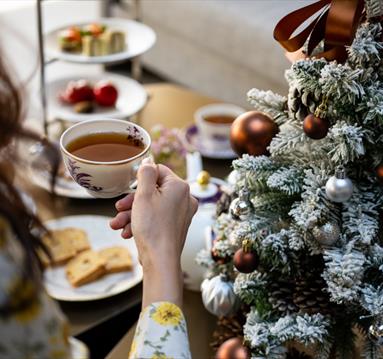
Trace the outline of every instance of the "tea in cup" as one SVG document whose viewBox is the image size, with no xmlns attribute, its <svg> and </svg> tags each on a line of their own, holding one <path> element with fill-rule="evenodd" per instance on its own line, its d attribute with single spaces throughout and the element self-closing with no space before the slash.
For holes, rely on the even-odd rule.
<svg viewBox="0 0 383 359">
<path fill-rule="evenodd" d="M 88 191 L 92 196 L 100 198 L 112 198 L 132 191 L 131 185 L 135 182 L 138 168 L 144 158 L 148 157 L 151 143 L 150 135 L 144 129 L 137 125 L 123 120 L 106 119 L 104 120 L 90 120 L 73 125 L 62 134 L 60 141 L 60 147 L 65 165 L 73 180 Z"/>
<path fill-rule="evenodd" d="M 230 130 L 232 122 L 240 115 L 246 111 L 244 109 L 234 105 L 228 104 L 210 104 L 200 108 L 195 112 L 194 117 L 204 147 L 205 147 L 211 150 L 227 150 L 231 148 L 230 141 Z"/>
</svg>

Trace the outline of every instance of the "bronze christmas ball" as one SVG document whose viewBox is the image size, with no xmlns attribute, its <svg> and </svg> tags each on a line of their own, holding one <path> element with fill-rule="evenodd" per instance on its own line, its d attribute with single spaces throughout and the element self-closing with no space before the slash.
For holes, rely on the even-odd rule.
<svg viewBox="0 0 383 359">
<path fill-rule="evenodd" d="M 303 124 L 303 129 L 306 135 L 311 138 L 314 139 L 320 139 L 325 138 L 327 134 L 329 129 L 329 123 L 327 119 L 318 117 L 313 114 L 310 114 L 304 119 Z"/>
<path fill-rule="evenodd" d="M 250 111 L 242 114 L 235 119 L 231 127 L 231 133 L 230 135 L 231 145 L 234 151 L 240 156 L 246 153 L 254 156 L 265 155 L 269 155 L 267 148 L 273 138 L 279 131 L 278 125 L 267 115 L 256 111 Z"/>
<path fill-rule="evenodd" d="M 248 349 L 243 345 L 241 339 L 239 338 L 231 338 L 222 343 L 218 350 L 216 354 L 216 359 L 248 359 L 250 358 L 250 354 Z"/>
<path fill-rule="evenodd" d="M 383 185 L 383 163 L 382 163 L 378 165 L 375 170 L 376 171 L 376 175 L 379 182 Z"/>
<path fill-rule="evenodd" d="M 250 273 L 252 272 L 258 267 L 259 261 L 258 257 L 256 253 L 251 251 L 247 252 L 241 248 L 239 249 L 238 249 L 234 255 L 233 262 L 235 267 L 239 272 L 244 273 Z"/>
</svg>

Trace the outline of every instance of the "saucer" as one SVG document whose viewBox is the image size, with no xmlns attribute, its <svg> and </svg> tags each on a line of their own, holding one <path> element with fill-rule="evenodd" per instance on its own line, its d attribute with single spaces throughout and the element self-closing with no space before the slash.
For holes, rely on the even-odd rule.
<svg viewBox="0 0 383 359">
<path fill-rule="evenodd" d="M 208 148 L 204 145 L 196 125 L 192 125 L 187 127 L 185 131 L 185 138 L 187 147 L 191 150 L 200 152 L 202 156 L 209 158 L 218 159 L 234 159 L 238 157 L 235 153 L 231 148 L 223 149 L 215 149 L 215 150 Z"/>
</svg>

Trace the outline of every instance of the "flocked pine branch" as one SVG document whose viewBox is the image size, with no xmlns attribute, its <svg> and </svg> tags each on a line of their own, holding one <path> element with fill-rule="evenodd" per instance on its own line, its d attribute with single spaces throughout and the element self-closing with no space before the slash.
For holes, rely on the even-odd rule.
<svg viewBox="0 0 383 359">
<path fill-rule="evenodd" d="M 286 167 L 282 167 L 269 176 L 267 180 L 267 185 L 272 189 L 278 190 L 288 195 L 300 194 L 303 183 L 303 175 L 301 170 L 295 167 L 291 167 L 287 168 Z"/>
<path fill-rule="evenodd" d="M 336 123 L 331 129 L 326 139 L 329 143 L 329 154 L 333 163 L 339 165 L 344 165 L 357 159 L 365 154 L 365 147 L 363 141 L 368 139 L 368 131 L 358 126 L 350 125 L 342 121 Z"/>
<path fill-rule="evenodd" d="M 378 23 L 367 23 L 361 25 L 358 29 L 354 40 L 351 46 L 347 49 L 348 53 L 348 62 L 352 64 L 352 66 L 366 67 L 376 65 L 380 63 L 381 57 L 380 53 L 383 48 L 383 44 L 380 39 L 382 30 L 382 26 Z M 379 0 L 378 0 L 381 4 L 383 3 Z"/>
<path fill-rule="evenodd" d="M 254 88 L 248 91 L 247 96 L 248 102 L 253 105 L 256 110 L 269 114 L 279 125 L 283 123 L 287 120 L 286 111 L 286 104 L 287 100 L 286 97 L 282 96 L 271 91 L 264 91 Z"/>
<path fill-rule="evenodd" d="M 365 0 L 365 7 L 367 15 L 367 16 L 369 19 L 381 16 L 383 15 L 383 4 L 381 0 Z"/>
<path fill-rule="evenodd" d="M 362 305 L 367 311 L 373 315 L 377 315 L 379 316 L 383 315 L 383 287 L 381 286 L 377 288 L 376 288 L 371 285 L 367 285 L 361 290 L 362 296 L 362 302 L 361 300 Z"/>
<path fill-rule="evenodd" d="M 348 65 L 338 64 L 334 62 L 329 62 L 321 71 L 321 76 L 319 80 L 319 84 L 321 87 L 324 94 L 334 102 L 340 105 L 346 106 L 355 105 L 364 93 L 364 89 L 360 81 L 363 71 L 362 69 L 356 69 L 352 70 Z"/>
<path fill-rule="evenodd" d="M 377 235 L 379 227 L 379 211 L 378 213 L 379 201 L 377 204 L 377 197 L 379 194 L 370 187 L 364 188 L 359 187 L 354 189 L 354 193 L 350 200 L 344 204 L 344 209 L 342 213 L 342 219 L 344 232 L 348 237 L 351 242 L 351 240 L 357 244 L 369 245 L 373 242 Z"/>
<path fill-rule="evenodd" d="M 331 300 L 337 303 L 348 303 L 357 302 L 359 298 L 360 289 L 364 272 L 364 268 L 366 264 L 366 258 L 360 251 L 354 250 L 345 251 L 341 249 L 329 249 L 324 252 L 325 265 L 326 267 L 323 276 L 327 283 L 328 287 L 327 289 L 330 294 Z"/>
</svg>

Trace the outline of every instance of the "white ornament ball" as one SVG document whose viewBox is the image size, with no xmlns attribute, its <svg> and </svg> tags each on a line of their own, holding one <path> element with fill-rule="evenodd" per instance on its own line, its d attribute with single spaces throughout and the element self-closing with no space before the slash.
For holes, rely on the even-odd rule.
<svg viewBox="0 0 383 359">
<path fill-rule="evenodd" d="M 318 227 L 314 227 L 313 232 L 313 234 L 316 240 L 322 245 L 327 246 L 331 246 L 335 244 L 335 243 L 338 239 L 340 235 L 340 230 L 339 226 L 335 223 L 327 223 L 323 225 Z"/>
<path fill-rule="evenodd" d="M 352 182 L 346 175 L 344 169 L 338 169 L 334 176 L 330 177 L 325 186 L 326 194 L 329 199 L 334 202 L 340 203 L 345 202 L 351 198 L 353 191 L 353 186 Z"/>
<path fill-rule="evenodd" d="M 210 279 L 206 279 L 202 282 L 201 286 L 202 298 L 204 305 L 207 310 L 214 315 L 219 316 L 225 316 L 235 311 L 237 304 L 237 298 L 234 292 L 233 284 L 222 276 L 218 275 Z"/>
<path fill-rule="evenodd" d="M 379 345 L 382 345 L 383 343 L 383 322 L 379 321 L 378 321 L 374 323 L 369 327 L 369 334 L 372 339 Z"/>
</svg>

